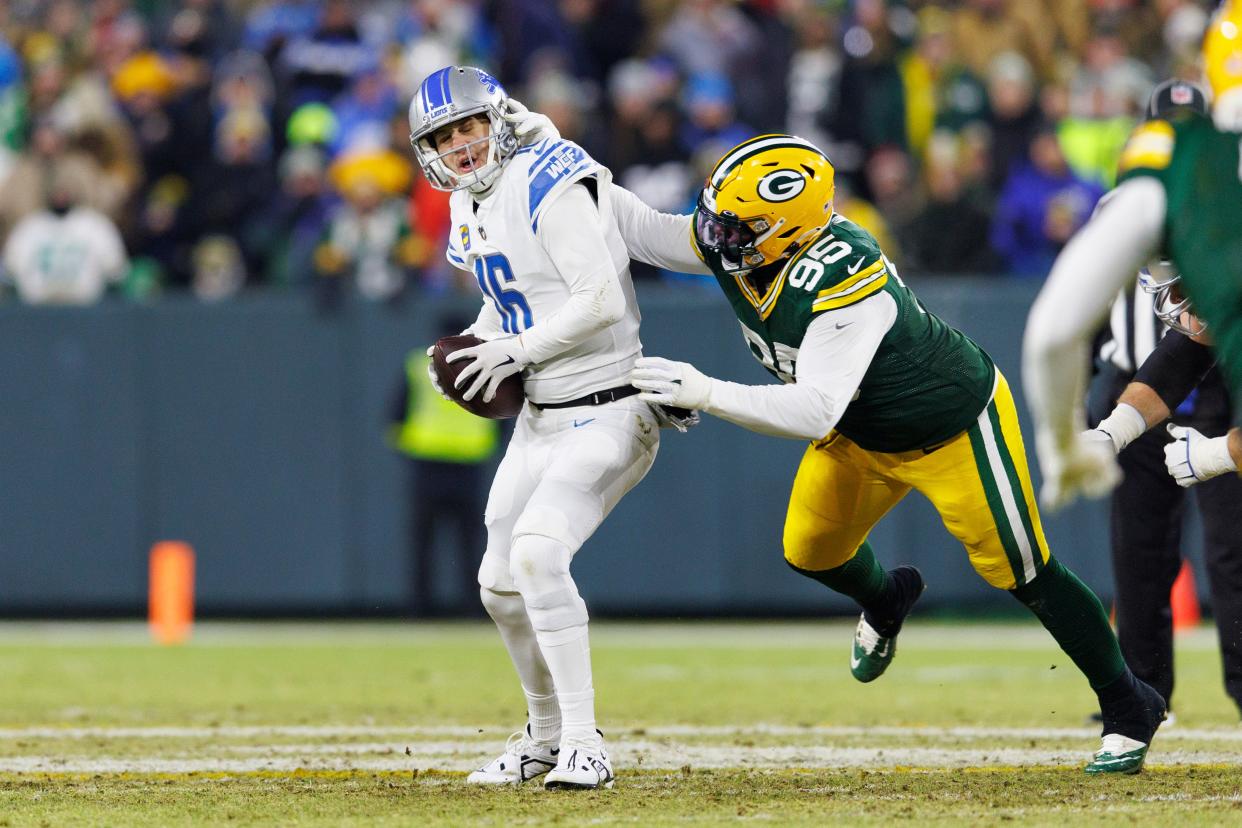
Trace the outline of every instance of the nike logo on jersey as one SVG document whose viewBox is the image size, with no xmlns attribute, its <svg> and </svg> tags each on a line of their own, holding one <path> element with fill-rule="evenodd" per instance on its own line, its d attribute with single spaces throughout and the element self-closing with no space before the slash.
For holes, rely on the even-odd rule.
<svg viewBox="0 0 1242 828">
<path fill-rule="evenodd" d="M 861 267 L 866 257 L 861 255 L 852 266 L 847 266 L 847 273 L 850 275 L 855 275 Z"/>
<path fill-rule="evenodd" d="M 576 419 L 573 422 L 573 427 L 576 428 L 582 427 L 590 423 L 595 421 L 596 418 L 589 418 L 581 421 Z"/>
<path fill-rule="evenodd" d="M 835 326 L 835 330 L 839 330 L 854 324 L 853 322 L 841 323 L 843 322 L 838 322 Z"/>
</svg>

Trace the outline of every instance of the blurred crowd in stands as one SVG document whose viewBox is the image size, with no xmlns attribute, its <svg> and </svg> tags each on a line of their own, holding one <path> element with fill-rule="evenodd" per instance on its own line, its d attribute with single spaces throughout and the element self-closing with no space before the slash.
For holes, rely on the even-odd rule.
<svg viewBox="0 0 1242 828">
<path fill-rule="evenodd" d="M 91 302 L 109 288 L 137 298 L 186 287 L 205 299 L 220 299 L 254 285 L 300 287 L 396 302 L 411 289 L 474 289 L 443 258 L 448 198 L 424 182 L 409 152 L 406 104 L 422 78 L 455 61 L 488 68 L 517 96 L 613 170 L 617 180 L 659 209 L 688 212 L 705 174 L 726 147 L 759 132 L 791 131 L 824 146 L 838 169 L 837 210 L 872 230 L 905 273 L 988 274 L 1039 278 L 1112 181 L 1116 159 L 1153 83 L 1167 76 L 1195 77 L 1197 47 L 1213 3 L 1201 0 L 381 0 L 8 0 L 0 5 L 0 229 L 5 279 L 26 301 Z"/>
</svg>

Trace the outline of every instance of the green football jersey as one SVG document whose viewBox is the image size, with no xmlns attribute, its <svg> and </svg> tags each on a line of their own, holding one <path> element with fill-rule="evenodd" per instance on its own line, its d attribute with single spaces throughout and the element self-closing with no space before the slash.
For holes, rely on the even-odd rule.
<svg viewBox="0 0 1242 828">
<path fill-rule="evenodd" d="M 896 320 L 881 342 L 854 396 L 835 429 L 868 451 L 899 452 L 936 446 L 968 428 L 990 401 L 996 372 L 990 357 L 976 343 L 925 309 L 901 279 L 870 233 L 836 213 L 830 224 L 818 238 L 786 261 L 762 295 L 746 277 L 724 271 L 718 256 L 699 248 L 736 313 L 749 348 L 766 369 L 784 382 L 794 382 L 799 349 L 808 326 L 818 315 L 851 305 L 881 291 L 888 293 L 898 306 Z"/>
<path fill-rule="evenodd" d="M 1163 249 L 1181 273 L 1184 292 L 1192 301 L 1195 313 L 1207 323 L 1235 405 L 1242 407 L 1242 166 L 1242 135 L 1218 131 L 1208 117 L 1190 114 L 1174 121 L 1157 120 L 1142 124 L 1134 131 L 1121 156 L 1119 182 L 1146 175 L 1159 180 L 1167 196 Z"/>
</svg>

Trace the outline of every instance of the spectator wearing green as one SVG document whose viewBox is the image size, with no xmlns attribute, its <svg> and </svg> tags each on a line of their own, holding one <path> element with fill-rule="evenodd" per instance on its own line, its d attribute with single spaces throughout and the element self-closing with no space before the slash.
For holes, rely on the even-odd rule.
<svg viewBox="0 0 1242 828">
<path fill-rule="evenodd" d="M 404 374 L 390 406 L 389 443 L 408 460 L 409 548 L 413 570 L 411 610 L 417 615 L 475 614 L 478 609 L 476 573 L 484 548 L 483 524 L 477 518 L 482 512 L 489 461 L 494 457 L 501 441 L 498 421 L 480 418 L 442 397 L 432 388 L 428 376 L 429 359 L 423 348 L 416 348 L 406 357 Z M 453 596 L 438 601 L 436 575 L 441 564 L 450 562 L 455 571 Z M 454 320 L 442 329 L 455 332 L 467 327 L 465 321 Z M 437 544 L 437 536 L 449 535 L 454 542 Z"/>
</svg>

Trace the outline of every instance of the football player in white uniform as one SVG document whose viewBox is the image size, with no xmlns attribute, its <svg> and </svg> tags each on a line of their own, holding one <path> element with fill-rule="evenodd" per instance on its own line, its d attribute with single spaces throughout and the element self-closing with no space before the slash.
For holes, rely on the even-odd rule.
<svg viewBox="0 0 1242 828">
<path fill-rule="evenodd" d="M 459 375 L 458 386 L 489 401 L 502 379 L 521 371 L 527 400 L 491 488 L 485 514 L 488 541 L 479 573 L 482 602 L 498 627 L 526 695 L 528 722 L 498 757 L 468 777 L 470 784 L 517 784 L 546 774 L 546 787 L 586 789 L 612 786 L 613 770 L 595 720 L 587 609 L 569 572 L 573 556 L 618 501 L 651 467 L 659 445 L 659 424 L 656 413 L 627 381 L 640 350 L 638 313 L 625 245 L 602 194 L 610 187 L 610 174 L 575 144 L 552 137 L 521 147 L 514 126 L 525 108 L 510 103 L 502 86 L 490 74 L 472 67 L 447 66 L 423 81 L 410 105 L 411 140 L 423 171 L 434 187 L 452 192 L 448 261 L 475 276 L 484 299 L 480 315 L 467 331 L 487 341 L 452 354 L 449 360 L 474 359 Z"/>
</svg>

